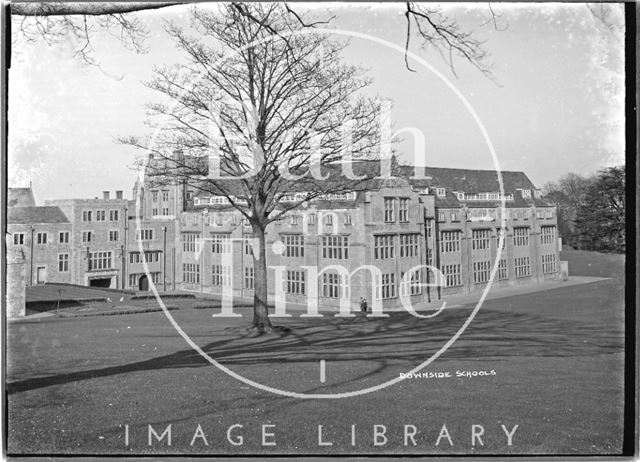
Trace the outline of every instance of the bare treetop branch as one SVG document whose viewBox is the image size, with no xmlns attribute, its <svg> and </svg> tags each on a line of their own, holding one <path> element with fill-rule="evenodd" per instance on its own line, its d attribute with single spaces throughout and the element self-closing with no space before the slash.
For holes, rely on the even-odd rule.
<svg viewBox="0 0 640 462">
<path fill-rule="evenodd" d="M 24 1 L 11 3 L 11 13 L 15 15 L 26 16 L 52 16 L 85 15 L 94 16 L 129 13 L 139 11 L 156 9 L 183 4 L 180 2 L 34 2 Z"/>
</svg>

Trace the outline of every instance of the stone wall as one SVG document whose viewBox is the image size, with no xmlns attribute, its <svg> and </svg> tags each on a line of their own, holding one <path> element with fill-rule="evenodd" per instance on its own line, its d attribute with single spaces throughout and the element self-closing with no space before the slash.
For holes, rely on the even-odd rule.
<svg viewBox="0 0 640 462">
<path fill-rule="evenodd" d="M 26 289 L 25 279 L 26 275 L 26 261 L 24 253 L 21 248 L 9 248 L 7 254 L 7 291 L 6 295 L 7 319 L 13 319 L 21 317 L 25 315 Z"/>
</svg>

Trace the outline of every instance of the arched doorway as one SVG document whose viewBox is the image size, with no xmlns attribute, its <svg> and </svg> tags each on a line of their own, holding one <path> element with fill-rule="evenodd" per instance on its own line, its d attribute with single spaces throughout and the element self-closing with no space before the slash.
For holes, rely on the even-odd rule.
<svg viewBox="0 0 640 462">
<path fill-rule="evenodd" d="M 148 291 L 149 289 L 149 284 L 147 275 L 142 275 L 139 280 L 138 284 L 139 286 L 139 290 L 144 291 Z"/>
</svg>

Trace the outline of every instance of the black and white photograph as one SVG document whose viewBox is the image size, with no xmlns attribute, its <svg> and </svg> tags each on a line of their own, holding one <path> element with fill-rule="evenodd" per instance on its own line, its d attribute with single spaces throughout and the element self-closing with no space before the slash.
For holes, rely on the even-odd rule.
<svg viewBox="0 0 640 462">
<path fill-rule="evenodd" d="M 499 456 L 626 459 L 638 457 L 636 343 L 636 71 L 638 14 L 636 3 L 416 2 L 15 2 L 3 3 L 3 297 L 3 454 L 7 458 L 130 457 L 228 457 L 413 458 Z"/>
</svg>

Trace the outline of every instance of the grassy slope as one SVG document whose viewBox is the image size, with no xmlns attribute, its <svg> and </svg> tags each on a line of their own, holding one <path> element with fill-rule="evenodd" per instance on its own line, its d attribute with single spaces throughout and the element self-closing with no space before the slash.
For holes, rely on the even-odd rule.
<svg viewBox="0 0 640 462">
<path fill-rule="evenodd" d="M 508 453 L 605 454 L 620 451 L 622 426 L 623 301 L 619 264 L 612 280 L 488 302 L 458 342 L 428 369 L 433 371 L 496 370 L 493 377 L 406 380 L 393 387 L 354 398 L 335 400 L 304 400 L 280 397 L 250 387 L 209 366 L 180 338 L 161 313 L 78 319 L 52 319 L 9 326 L 9 450 L 18 452 L 151 453 L 171 452 L 362 453 Z M 196 343 L 231 369 L 261 383 L 290 390 L 321 393 L 341 392 L 379 384 L 417 365 L 438 349 L 463 322 L 469 310 L 452 310 L 430 320 L 418 320 L 400 312 L 385 320 L 304 320 L 297 317 L 279 321 L 292 328 L 291 334 L 278 338 L 242 338 L 245 320 L 213 320 L 210 310 L 180 310 L 172 313 Z M 159 429 L 172 422 L 174 446 L 145 445 L 148 423 Z M 244 424 L 244 446 L 233 447 L 224 438 L 227 425 Z M 275 424 L 277 448 L 261 448 L 260 424 Z M 372 425 L 386 424 L 390 441 L 383 447 L 372 446 Z M 417 448 L 403 446 L 402 431 L 405 423 L 418 426 Z M 485 426 L 484 447 L 471 447 L 471 424 Z M 189 444 L 198 423 L 204 428 L 210 446 Z M 455 445 L 434 444 L 442 424 L 446 424 Z M 498 425 L 520 425 L 511 448 Z M 317 446 L 317 427 L 324 425 L 326 438 L 335 444 L 329 448 Z M 318 360 L 327 361 L 327 383 L 319 383 Z M 123 424 L 131 425 L 131 447 L 123 446 Z M 356 450 L 350 447 L 349 429 L 356 424 Z"/>
</svg>

